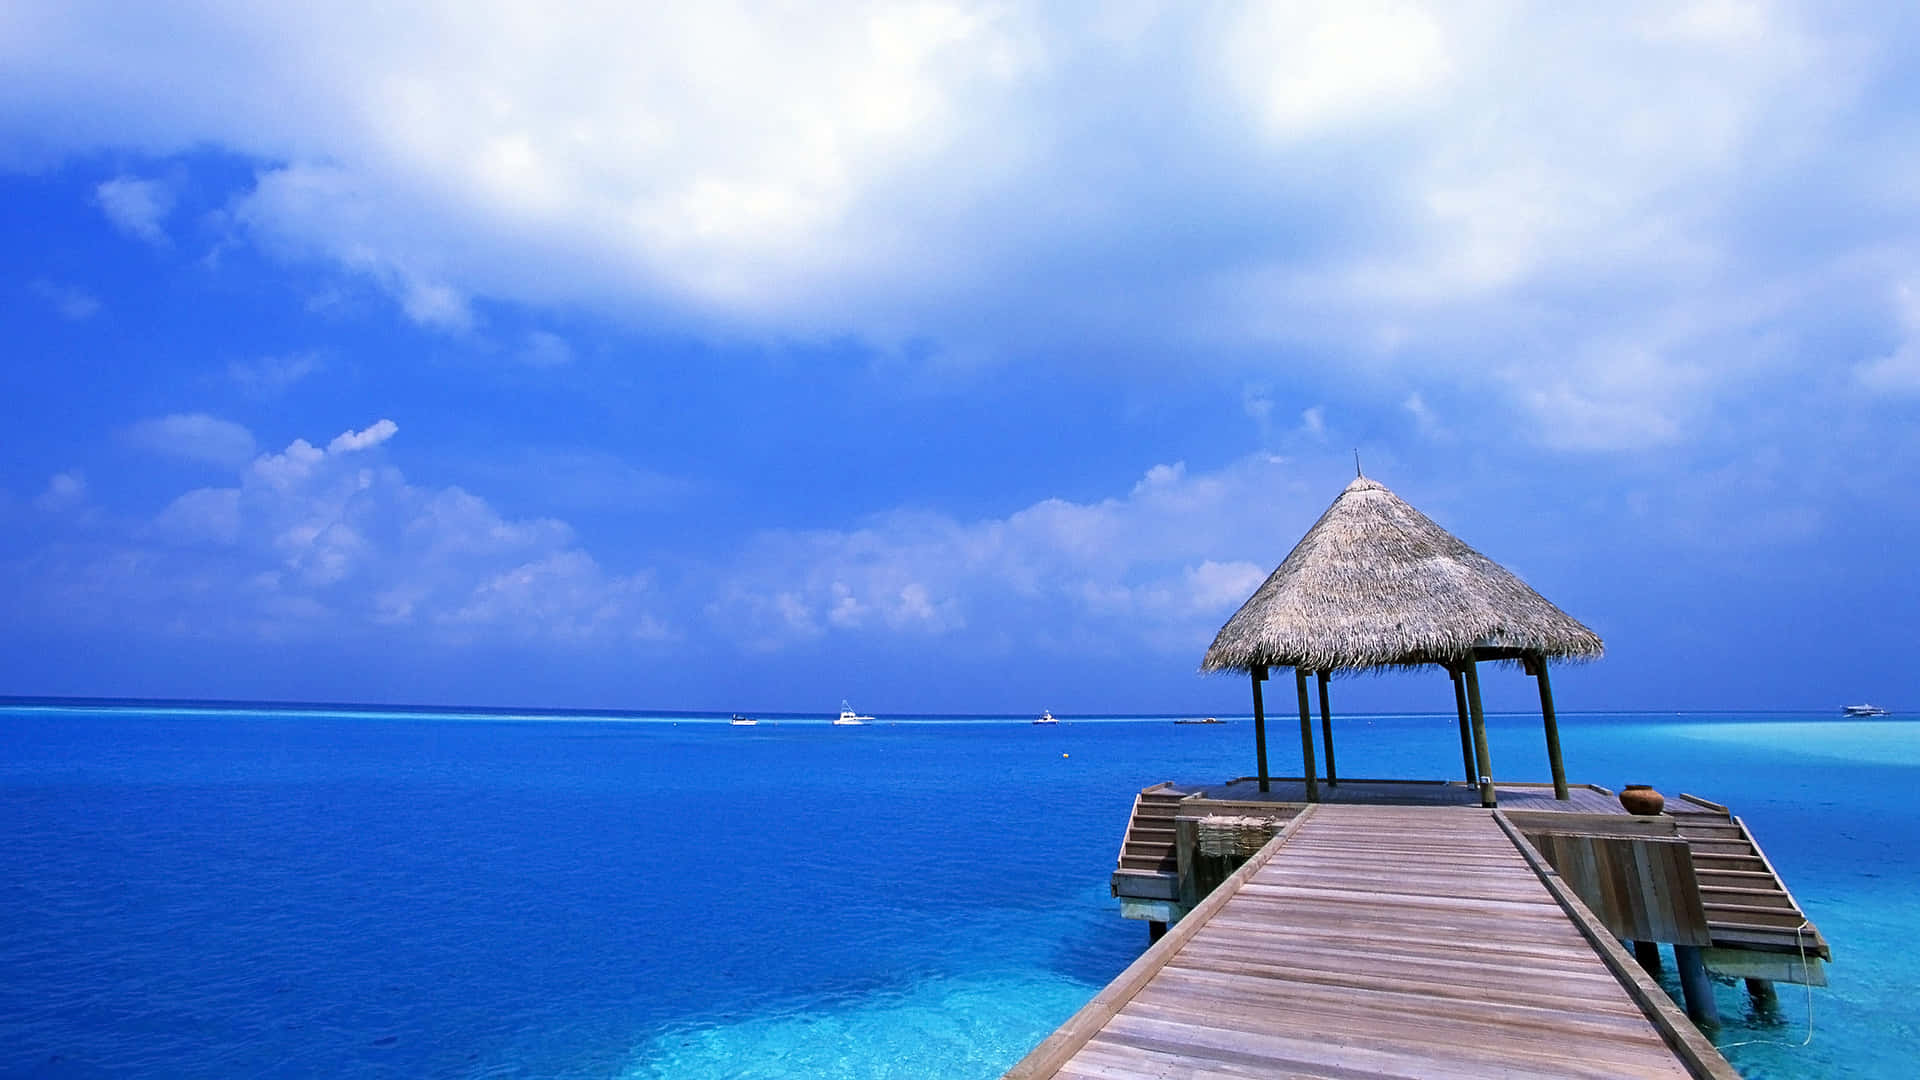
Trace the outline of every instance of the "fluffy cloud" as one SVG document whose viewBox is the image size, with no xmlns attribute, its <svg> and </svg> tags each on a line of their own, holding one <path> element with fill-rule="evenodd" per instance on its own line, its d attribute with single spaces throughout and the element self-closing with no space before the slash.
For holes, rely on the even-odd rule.
<svg viewBox="0 0 1920 1080">
<path fill-rule="evenodd" d="M 1920 290 L 1910 283 L 1901 283 L 1896 292 L 1895 303 L 1900 339 L 1892 350 L 1857 366 L 1855 372 L 1858 382 L 1872 390 L 1906 395 L 1920 392 Z"/>
<path fill-rule="evenodd" d="M 148 452 L 187 461 L 220 467 L 237 468 L 251 459 L 255 452 L 255 439 L 250 431 L 242 425 L 201 413 L 169 415 L 136 423 L 125 432 L 124 437 L 129 444 Z"/>
<path fill-rule="evenodd" d="M 324 360 L 316 353 L 304 352 L 263 358 L 253 361 L 231 361 L 228 366 L 228 376 L 239 387 L 252 396 L 263 398 L 275 398 L 284 394 L 299 382 L 324 369 Z"/>
<path fill-rule="evenodd" d="M 476 298 L 595 308 L 619 317 L 735 335 L 852 335 L 881 347 L 932 341 L 932 355 L 1164 354 L 1227 367 L 1315 369 L 1333 379 L 1387 378 L 1397 402 L 1412 372 L 1496 404 L 1538 441 L 1578 450 L 1637 448 L 1686 438 L 1717 399 L 1773 373 L 1751 345 L 1827 308 L 1831 295 L 1885 289 L 1888 271 L 1861 253 L 1913 245 L 1908 150 L 1872 133 L 1906 115 L 1899 73 L 1915 27 L 1870 5 L 1807 16 L 1791 5 L 1651 2 L 1597 8 L 1401 2 L 1127 5 L 1090 15 L 987 2 L 603 7 L 574 14 L 503 0 L 469 3 L 120 7 L 52 0 L 16 6 L 0 45 L 0 125 L 26 142 L 70 153 L 131 149 L 163 156 L 210 144 L 256 160 L 257 178 L 230 209 L 243 234 L 291 258 L 315 259 L 378 282 L 417 321 L 461 333 L 477 325 Z M 165 212 L 149 182 L 120 178 L 100 195 L 136 233 Z M 96 29 L 110 17 L 127 30 L 108 42 Z M 530 341 L 529 361 L 559 355 Z"/>
<path fill-rule="evenodd" d="M 328 452 L 332 454 L 347 453 L 366 449 L 383 443 L 397 433 L 397 425 L 389 419 L 382 419 L 358 432 L 350 430 L 344 432 L 331 441 L 328 446 Z"/>
<path fill-rule="evenodd" d="M 403 632 L 416 642 L 466 643 L 489 640 L 555 642 L 656 640 L 668 636 L 667 626 L 649 607 L 654 601 L 645 574 L 611 574 L 578 545 L 571 529 L 560 520 L 504 518 L 483 499 L 457 488 L 423 489 L 380 460 L 378 447 L 398 431 L 384 418 L 359 431 L 348 430 L 322 448 L 298 439 L 279 453 L 260 454 L 240 468 L 233 485 L 195 489 L 175 497 L 153 520 L 98 549 L 51 548 L 20 578 L 49 610 L 71 621 L 133 620 L 212 637 L 298 638 L 381 629 Z M 66 506 L 85 496 L 84 480 L 64 473 L 44 497 Z M 188 423 L 174 426 L 195 435 L 220 429 Z"/>
<path fill-rule="evenodd" d="M 1177 650 L 1209 636 L 1273 568 L 1234 554 L 1278 561 L 1272 537 L 1302 532 L 1326 503 L 1325 492 L 1307 493 L 1287 460 L 1259 454 L 1211 474 L 1192 475 L 1182 463 L 1155 466 L 1124 496 L 1087 503 L 1048 499 L 1001 518 L 962 522 L 934 514 L 901 512 L 879 515 L 858 529 L 768 533 L 743 553 L 707 614 L 769 650 L 838 633 L 887 633 L 936 637 L 994 626 L 1003 637 L 1038 648 L 1085 645 L 1090 638 Z"/>
<path fill-rule="evenodd" d="M 88 488 L 84 473 L 77 469 L 55 474 L 51 477 L 45 490 L 35 498 L 35 505 L 42 510 L 52 512 L 62 512 L 82 505 L 86 500 Z"/>
<path fill-rule="evenodd" d="M 101 306 L 99 299 L 86 291 L 69 285 L 62 285 L 44 280 L 37 280 L 30 285 L 32 292 L 51 307 L 62 318 L 72 322 L 83 321 L 100 312 Z"/>
<path fill-rule="evenodd" d="M 164 246 L 169 242 L 164 229 L 164 221 L 171 212 L 175 201 L 172 190 L 165 182 L 123 176 L 98 184 L 95 191 L 96 201 L 109 220 L 124 233 L 152 244 Z"/>
<path fill-rule="evenodd" d="M 536 368 L 546 368 L 561 367 L 571 363 L 573 358 L 572 350 L 564 338 L 547 331 L 536 331 L 528 334 L 518 354 L 519 360 L 528 366 Z"/>
</svg>

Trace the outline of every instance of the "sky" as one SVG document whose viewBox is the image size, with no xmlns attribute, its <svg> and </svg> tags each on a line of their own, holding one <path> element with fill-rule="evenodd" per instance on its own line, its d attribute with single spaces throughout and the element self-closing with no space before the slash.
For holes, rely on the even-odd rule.
<svg viewBox="0 0 1920 1080">
<path fill-rule="evenodd" d="M 698 4 L 153 4 L 18 0 L 0 11 L 0 607 L 0 694 L 826 712 L 848 697 L 864 712 L 1246 713 L 1245 678 L 1197 674 L 1211 636 L 1362 467 L 1603 635 L 1607 659 L 1556 675 L 1561 709 L 1758 709 L 1920 704 L 1914 663 L 1920 434 L 1920 8 L 1876 3 Z M 1335 704 L 1357 710 L 1449 709 L 1452 690 L 1439 673 L 1343 679 Z M 1493 708 L 1529 706 L 1531 680 L 1497 672 L 1484 681 Z"/>
</svg>

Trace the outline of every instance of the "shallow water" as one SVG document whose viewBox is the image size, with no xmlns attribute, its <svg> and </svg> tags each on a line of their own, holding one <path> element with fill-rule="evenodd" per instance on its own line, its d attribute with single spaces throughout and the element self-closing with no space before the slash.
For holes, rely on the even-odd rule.
<svg viewBox="0 0 1920 1080">
<path fill-rule="evenodd" d="M 0 1074 L 54 1076 L 309 1075 L 695 1077 L 994 1077 L 1068 1016 L 1144 947 L 1144 927 L 1119 919 L 1105 886 L 1133 791 L 1160 779 L 1214 780 L 1251 771 L 1250 724 L 951 722 L 879 723 L 855 730 L 790 720 L 743 729 L 700 717 L 613 720 L 439 714 L 12 708 L 0 716 Z M 1905 948 L 1920 913 L 1920 874 L 1909 857 L 1919 830 L 1920 724 L 1785 716 L 1567 716 L 1561 726 L 1572 777 L 1613 786 L 1640 781 L 1725 802 L 1748 821 L 1836 951 L 1831 987 L 1812 993 L 1813 1045 L 1804 991 L 1782 985 L 1777 1013 L 1754 1016 L 1737 985 L 1719 987 L 1729 1056 L 1750 1077 L 1908 1076 L 1920 965 Z M 1337 720 L 1342 774 L 1450 778 L 1459 752 L 1452 717 L 1396 716 Z M 1490 718 L 1496 772 L 1537 778 L 1546 772 L 1537 719 Z M 1285 771 L 1287 743 L 1274 738 L 1275 771 Z"/>
</svg>

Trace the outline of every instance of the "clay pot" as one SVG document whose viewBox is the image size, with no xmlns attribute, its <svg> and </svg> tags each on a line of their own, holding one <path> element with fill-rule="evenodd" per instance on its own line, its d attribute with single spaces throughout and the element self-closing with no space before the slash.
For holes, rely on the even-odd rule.
<svg viewBox="0 0 1920 1080">
<path fill-rule="evenodd" d="M 1662 812 L 1665 800 L 1662 794 L 1648 785 L 1628 784 L 1617 795 L 1622 805 L 1630 814 L 1641 815 L 1656 815 Z"/>
</svg>

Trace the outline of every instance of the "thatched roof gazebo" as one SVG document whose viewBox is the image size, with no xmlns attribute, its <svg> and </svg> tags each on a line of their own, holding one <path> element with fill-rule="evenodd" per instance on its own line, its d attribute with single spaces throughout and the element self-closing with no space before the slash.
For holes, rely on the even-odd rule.
<svg viewBox="0 0 1920 1080">
<path fill-rule="evenodd" d="M 1295 669 L 1308 800 L 1319 801 L 1306 673 L 1317 675 L 1328 784 L 1337 786 L 1326 685 L 1333 671 L 1441 666 L 1453 676 L 1466 780 L 1479 785 L 1484 805 L 1495 802 L 1476 664 L 1486 660 L 1518 662 L 1537 679 L 1556 798 L 1568 799 L 1547 670 L 1549 659 L 1593 660 L 1603 653 L 1602 639 L 1510 573 L 1436 524 L 1376 481 L 1361 476 L 1352 481 L 1277 568 L 1221 629 L 1202 660 L 1203 671 L 1246 670 L 1252 677 L 1260 789 L 1269 790 L 1261 683 L 1272 666 Z"/>
</svg>

